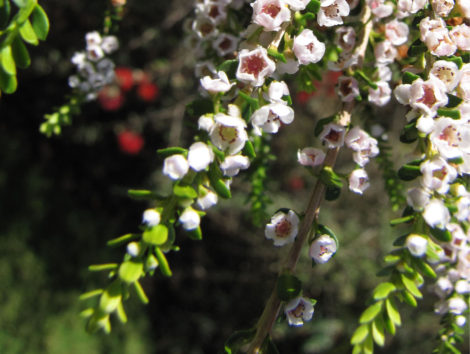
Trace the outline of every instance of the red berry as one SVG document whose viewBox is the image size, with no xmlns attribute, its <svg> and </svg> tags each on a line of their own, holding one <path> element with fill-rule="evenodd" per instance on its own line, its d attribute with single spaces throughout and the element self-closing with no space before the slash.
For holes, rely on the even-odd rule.
<svg viewBox="0 0 470 354">
<path fill-rule="evenodd" d="M 139 153 L 144 145 L 144 141 L 143 137 L 139 134 L 131 131 L 124 131 L 120 133 L 117 136 L 120 149 L 123 152 L 131 155 L 135 155 Z"/>
</svg>

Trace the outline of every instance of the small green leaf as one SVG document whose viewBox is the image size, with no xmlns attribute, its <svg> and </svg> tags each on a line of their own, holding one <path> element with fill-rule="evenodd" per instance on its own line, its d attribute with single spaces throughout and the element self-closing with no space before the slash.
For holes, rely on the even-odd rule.
<svg viewBox="0 0 470 354">
<path fill-rule="evenodd" d="M 404 302 L 405 302 L 411 306 L 413 307 L 417 307 L 417 302 L 415 298 L 411 293 L 406 290 L 403 290 L 401 294 Z"/>
<path fill-rule="evenodd" d="M 367 324 L 363 324 L 356 329 L 351 339 L 351 345 L 356 345 L 361 343 L 365 340 L 369 333 L 369 325 Z"/>
<path fill-rule="evenodd" d="M 117 269 L 118 265 L 117 263 L 108 263 L 108 264 L 90 265 L 88 268 L 88 270 L 93 272 L 96 271 L 102 271 L 113 270 Z"/>
<path fill-rule="evenodd" d="M 7 25 L 10 17 L 11 9 L 10 3 L 9 0 L 1 0 L 0 3 L 2 3 L 0 7 L 0 29 L 4 29 Z"/>
<path fill-rule="evenodd" d="M 409 181 L 413 180 L 418 177 L 421 176 L 420 165 L 406 164 L 405 165 L 401 167 L 398 171 L 398 177 L 403 180 L 405 181 Z"/>
<path fill-rule="evenodd" d="M 406 289 L 415 297 L 420 298 L 422 298 L 422 293 L 421 293 L 416 285 L 414 280 L 409 278 L 408 276 L 402 273 L 401 276 L 401 280 Z"/>
<path fill-rule="evenodd" d="M 5 46 L 1 51 L 0 56 L 1 54 L 1 64 L 5 73 L 12 76 L 16 75 L 16 66 L 15 61 L 13 57 L 12 50 L 11 46 Z"/>
<path fill-rule="evenodd" d="M 260 106 L 259 104 L 259 100 L 256 98 L 252 97 L 248 94 L 242 91 L 239 91 L 239 96 L 243 98 L 251 107 L 253 110 L 257 110 Z"/>
<path fill-rule="evenodd" d="M 164 276 L 171 277 L 172 275 L 172 273 L 167 260 L 164 254 L 161 250 L 160 248 L 156 248 L 155 251 L 155 255 L 158 261 L 160 271 L 161 271 Z"/>
<path fill-rule="evenodd" d="M 97 296 L 101 295 L 103 293 L 103 289 L 95 289 L 97 290 L 93 290 L 80 295 L 79 299 L 80 301 L 84 301 L 94 297 Z"/>
<path fill-rule="evenodd" d="M 31 0 L 14 0 L 12 1 L 16 4 L 15 5 L 21 8 L 27 6 L 30 1 Z"/>
<path fill-rule="evenodd" d="M 129 242 L 137 239 L 141 237 L 141 234 L 128 234 L 124 235 L 108 241 L 107 244 L 108 246 L 113 247 L 114 247 L 129 243 Z"/>
<path fill-rule="evenodd" d="M 437 276 L 435 272 L 432 267 L 421 258 L 413 258 L 413 263 L 415 264 L 419 271 L 420 271 L 427 277 L 435 279 Z"/>
<path fill-rule="evenodd" d="M 390 223 L 391 226 L 395 226 L 400 224 L 409 222 L 413 220 L 414 220 L 415 216 L 413 213 L 412 215 L 408 215 L 403 217 L 391 220 Z"/>
<path fill-rule="evenodd" d="M 463 99 L 454 95 L 450 94 L 447 94 L 448 100 L 448 102 L 446 106 L 448 108 L 454 108 L 458 106 L 459 104 L 463 102 Z"/>
<path fill-rule="evenodd" d="M 342 178 L 338 176 L 330 166 L 324 166 L 322 170 L 320 172 L 319 178 L 325 185 L 334 187 L 338 188 L 342 188 L 343 184 Z"/>
<path fill-rule="evenodd" d="M 233 79 L 236 77 L 236 73 L 238 66 L 238 60 L 236 59 L 230 59 L 232 60 L 227 60 L 222 63 L 217 67 L 217 71 L 224 71 L 229 79 Z"/>
<path fill-rule="evenodd" d="M 287 61 L 283 53 L 279 53 L 277 49 L 275 48 L 268 48 L 267 52 L 269 53 L 267 54 L 279 61 L 284 62 L 282 63 L 287 63 Z"/>
<path fill-rule="evenodd" d="M 38 4 L 37 4 L 32 13 L 32 26 L 34 30 L 35 33 L 40 40 L 45 40 L 47 37 L 49 30 L 50 25 L 49 24 L 49 20 L 46 13 L 45 12 L 42 7 Z"/>
<path fill-rule="evenodd" d="M 185 186 L 175 185 L 173 189 L 173 194 L 178 197 L 188 199 L 192 199 L 197 198 L 198 195 L 196 191 L 193 187 L 189 186 Z"/>
<path fill-rule="evenodd" d="M 144 291 L 141 285 L 137 279 L 136 281 L 132 283 L 133 286 L 136 293 L 140 300 L 143 304 L 148 304 L 149 302 L 149 300 Z"/>
<path fill-rule="evenodd" d="M 30 66 L 31 62 L 31 60 L 27 49 L 25 45 L 21 39 L 17 36 L 16 36 L 11 45 L 13 58 L 17 66 L 23 69 L 24 69 Z"/>
<path fill-rule="evenodd" d="M 382 347 L 384 346 L 385 342 L 384 324 L 381 316 L 377 318 L 376 318 L 374 322 L 372 324 L 372 336 L 376 344 Z"/>
<path fill-rule="evenodd" d="M 360 324 L 365 324 L 370 322 L 375 319 L 376 316 L 380 313 L 382 309 L 383 301 L 379 301 L 369 306 L 362 314 L 359 320 Z"/>
<path fill-rule="evenodd" d="M 414 81 L 420 78 L 421 77 L 408 71 L 405 71 L 402 76 L 402 80 L 403 84 L 410 84 Z"/>
<path fill-rule="evenodd" d="M 122 297 L 122 291 L 120 281 L 116 280 L 109 285 L 100 297 L 99 308 L 103 313 L 108 314 L 114 312 L 121 301 Z"/>
<path fill-rule="evenodd" d="M 189 237 L 193 240 L 198 240 L 196 241 L 202 240 L 202 232 L 200 226 L 198 226 L 198 227 L 192 230 L 188 230 L 187 232 Z"/>
<path fill-rule="evenodd" d="M 180 147 L 170 147 L 166 148 L 157 150 L 157 155 L 158 153 L 159 157 L 164 158 L 171 156 L 171 155 L 180 154 L 186 157 L 187 157 L 188 150 Z"/>
<path fill-rule="evenodd" d="M 400 135 L 400 141 L 403 143 L 408 144 L 412 143 L 417 140 L 419 136 L 418 131 L 416 127 L 416 121 L 413 121 L 406 125 Z"/>
<path fill-rule="evenodd" d="M 375 289 L 373 295 L 374 300 L 380 300 L 384 299 L 388 297 L 390 293 L 396 290 L 396 286 L 393 283 L 387 282 L 378 285 Z"/>
<path fill-rule="evenodd" d="M 145 230 L 142 237 L 143 241 L 151 245 L 157 246 L 161 246 L 162 245 L 167 241 L 168 237 L 168 229 L 165 225 L 161 224 L 152 227 Z"/>
<path fill-rule="evenodd" d="M 318 0 L 311 0 L 306 7 L 307 11 L 312 12 L 312 13 L 317 14 L 320 9 L 321 5 L 321 2 Z"/>
<path fill-rule="evenodd" d="M 164 199 L 160 196 L 159 196 L 155 193 L 149 190 L 137 190 L 131 189 L 127 192 L 129 197 L 135 199 L 140 200 L 145 199 L 143 200 L 160 199 Z"/>
<path fill-rule="evenodd" d="M 134 282 L 140 278 L 142 276 L 143 272 L 143 263 L 139 261 L 133 261 L 127 261 L 122 263 L 120 267 L 118 272 L 120 279 L 129 284 Z"/>
<path fill-rule="evenodd" d="M 336 187 L 332 186 L 326 186 L 325 196 L 325 200 L 329 201 L 333 201 L 339 198 L 339 197 L 341 193 L 341 188 Z"/>
<path fill-rule="evenodd" d="M 452 235 L 449 230 L 445 229 L 441 229 L 436 227 L 437 228 L 430 228 L 430 231 L 431 235 L 435 237 L 438 241 L 445 242 L 450 242 L 452 239 Z"/>
<path fill-rule="evenodd" d="M 243 152 L 243 154 L 247 156 L 252 159 L 256 157 L 256 153 L 253 145 L 251 141 L 247 140 L 244 147 Z"/>
<path fill-rule="evenodd" d="M 26 20 L 20 28 L 19 30 L 20 34 L 23 39 L 24 40 L 30 44 L 35 45 L 39 44 L 38 43 L 38 39 L 31 24 L 29 20 Z"/>
<path fill-rule="evenodd" d="M 119 303 L 116 309 L 116 313 L 118 318 L 120 322 L 124 324 L 127 323 L 127 316 L 124 309 L 122 302 L 119 302 Z"/>
<path fill-rule="evenodd" d="M 362 70 L 356 70 L 353 75 L 358 81 L 364 81 L 367 85 L 368 86 L 375 90 L 377 90 L 378 87 L 376 83 L 371 80 Z"/>
<path fill-rule="evenodd" d="M 451 118 L 455 120 L 457 120 L 461 118 L 461 115 L 459 110 L 458 109 L 448 108 L 439 108 L 437 111 L 438 115 L 442 117 L 442 116 Z"/>
<path fill-rule="evenodd" d="M 388 316 L 395 325 L 400 326 L 401 326 L 401 317 L 392 299 L 389 298 L 385 300 L 386 307 L 386 311 Z"/>
<path fill-rule="evenodd" d="M 279 276 L 277 284 L 277 293 L 279 298 L 283 301 L 289 301 L 294 298 L 298 296 L 301 290 L 301 283 L 298 278 L 291 274 L 283 274 Z"/>
<path fill-rule="evenodd" d="M 396 330 L 395 323 L 391 320 L 389 316 L 384 313 L 384 324 L 387 331 L 394 336 L 396 332 Z"/>
</svg>

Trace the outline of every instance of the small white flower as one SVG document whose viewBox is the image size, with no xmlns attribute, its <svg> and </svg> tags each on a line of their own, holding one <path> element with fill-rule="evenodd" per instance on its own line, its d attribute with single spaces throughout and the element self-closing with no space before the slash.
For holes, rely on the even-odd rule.
<svg viewBox="0 0 470 354">
<path fill-rule="evenodd" d="M 325 154 L 322 150 L 315 148 L 311 147 L 307 147 L 299 151 L 298 149 L 298 151 L 297 155 L 299 163 L 304 166 L 310 166 L 314 167 L 323 164 L 324 158 L 325 158 Z"/>
<path fill-rule="evenodd" d="M 101 36 L 97 31 L 93 31 L 86 34 L 85 37 L 87 47 L 90 46 L 95 46 L 100 45 L 102 40 Z"/>
<path fill-rule="evenodd" d="M 238 54 L 239 63 L 236 74 L 237 79 L 243 82 L 256 86 L 262 86 L 266 77 L 272 74 L 276 68 L 276 64 L 268 57 L 266 48 L 259 46 L 255 50 L 242 49 Z"/>
<path fill-rule="evenodd" d="M 470 18 L 470 4 L 468 1 L 464 0 L 456 0 L 456 4 L 458 8 L 462 14 L 465 18 Z"/>
<path fill-rule="evenodd" d="M 150 227 L 152 227 L 158 225 L 160 222 L 161 217 L 159 212 L 154 209 L 148 209 L 144 211 L 143 215 L 142 222 L 146 224 Z"/>
<path fill-rule="evenodd" d="M 460 297 L 454 296 L 455 297 L 451 297 L 448 301 L 448 304 L 449 312 L 455 315 L 459 315 L 463 313 L 467 308 L 467 305 L 464 299 Z"/>
<path fill-rule="evenodd" d="M 460 24 L 462 25 L 455 26 L 450 32 L 450 36 L 454 42 L 457 46 L 459 50 L 465 51 L 469 51 L 470 49 L 470 27 L 465 24 Z"/>
<path fill-rule="evenodd" d="M 246 123 L 240 116 L 228 115 L 221 113 L 217 113 L 214 118 L 215 124 L 211 128 L 209 132 L 210 138 L 212 142 L 215 146 L 231 155 L 238 153 L 242 150 L 248 138 L 245 128 L 246 128 Z"/>
<path fill-rule="evenodd" d="M 385 5 L 384 0 L 369 0 L 367 1 L 371 9 L 374 16 L 378 18 L 383 18 L 387 17 L 392 14 L 392 13 L 394 9 L 392 5 L 388 3 L 386 4 Z"/>
<path fill-rule="evenodd" d="M 422 257 L 426 252 L 428 241 L 427 239 L 417 234 L 411 234 L 407 237 L 406 242 L 406 246 L 411 254 L 416 257 Z"/>
<path fill-rule="evenodd" d="M 274 240 L 274 246 L 282 246 L 289 243 L 293 242 L 298 233 L 298 229 L 299 219 L 297 215 L 294 211 L 290 210 L 287 214 L 284 212 L 280 211 L 273 215 L 269 224 L 266 225 L 265 232 L 265 238 Z"/>
<path fill-rule="evenodd" d="M 253 7 L 253 16 L 252 18 L 253 22 L 263 27 L 265 31 L 279 31 L 281 24 L 290 20 L 291 16 L 291 12 L 286 5 L 283 0 L 257 0 L 250 5 Z"/>
<path fill-rule="evenodd" d="M 368 101 L 380 107 L 385 105 L 390 101 L 391 97 L 391 89 L 388 83 L 384 81 L 380 81 L 375 83 L 378 86 L 377 89 L 369 88 L 368 91 L 369 95 L 368 96 Z"/>
<path fill-rule="evenodd" d="M 288 96 L 290 94 L 289 91 L 287 84 L 283 81 L 273 81 L 269 86 L 268 90 L 267 95 L 265 95 L 266 99 L 270 101 L 272 103 L 286 103 L 283 99 L 284 96 Z"/>
<path fill-rule="evenodd" d="M 441 298 L 446 298 L 453 290 L 453 285 L 449 278 L 447 276 L 445 277 L 440 277 L 436 282 L 435 287 L 435 291 L 437 295 Z"/>
<path fill-rule="evenodd" d="M 184 229 L 189 231 L 195 229 L 199 226 L 200 222 L 200 217 L 198 213 L 193 209 L 191 207 L 187 207 L 179 217 L 179 221 L 182 225 Z"/>
<path fill-rule="evenodd" d="M 345 128 L 339 124 L 333 123 L 329 123 L 324 126 L 322 131 L 318 137 L 325 143 L 328 148 L 334 148 L 343 146 L 344 142 L 345 134 Z"/>
<path fill-rule="evenodd" d="M 319 41 L 312 31 L 313 30 L 308 29 L 304 29 L 299 35 L 294 38 L 293 50 L 300 64 L 306 65 L 312 63 L 316 63 L 321 60 L 324 55 L 325 51 L 325 44 Z"/>
<path fill-rule="evenodd" d="M 437 157 L 431 160 L 427 160 L 420 165 L 420 170 L 422 174 L 421 181 L 422 185 L 430 190 L 434 190 L 441 194 L 445 194 L 449 189 L 449 184 L 452 183 L 457 176 L 457 171 L 442 158 L 441 157 Z"/>
<path fill-rule="evenodd" d="M 311 0 L 284 0 L 289 6 L 291 10 L 297 11 L 301 11 L 304 10 L 310 1 Z"/>
<path fill-rule="evenodd" d="M 291 300 L 286 304 L 284 309 L 289 325 L 294 326 L 302 326 L 305 321 L 309 321 L 313 318 L 314 309 L 312 304 L 309 299 L 302 297 L 298 297 Z"/>
<path fill-rule="evenodd" d="M 436 12 L 439 16 L 443 17 L 447 17 L 452 10 L 455 4 L 454 0 L 431 0 L 432 7 L 435 13 Z"/>
<path fill-rule="evenodd" d="M 338 85 L 337 87 L 339 96 L 340 96 L 343 102 L 349 102 L 353 101 L 356 97 L 360 95 L 359 86 L 357 81 L 355 78 L 347 76 L 341 76 L 338 80 Z"/>
<path fill-rule="evenodd" d="M 450 159 L 462 157 L 464 153 L 470 153 L 470 128 L 467 122 L 461 119 L 460 120 L 456 120 L 449 118 L 440 118 L 435 120 L 435 123 L 432 131 L 430 134 L 430 139 L 433 145 L 439 152 L 442 157 L 446 159 Z"/>
<path fill-rule="evenodd" d="M 442 81 L 446 87 L 448 92 L 454 91 L 459 82 L 461 77 L 461 73 L 457 65 L 453 62 L 443 60 L 439 60 L 434 63 L 432 68 L 430 74 Z"/>
<path fill-rule="evenodd" d="M 219 93 L 223 93 L 229 91 L 234 84 L 235 83 L 230 83 L 228 78 L 225 72 L 219 71 L 217 74 L 217 78 L 214 79 L 209 76 L 203 77 L 200 81 L 202 87 L 207 91 L 212 94 Z"/>
<path fill-rule="evenodd" d="M 330 258 L 336 253 L 337 249 L 337 245 L 335 240 L 329 235 L 323 234 L 315 239 L 310 246 L 309 250 L 309 254 L 312 259 L 318 264 L 323 264 L 329 261 Z"/>
<path fill-rule="evenodd" d="M 385 24 L 385 35 L 388 41 L 390 41 L 394 46 L 398 46 L 404 44 L 408 39 L 409 29 L 408 25 L 395 19 Z"/>
<path fill-rule="evenodd" d="M 470 282 L 467 280 L 462 279 L 458 281 L 457 281 L 455 285 L 455 289 L 458 294 L 465 294 L 470 293 Z"/>
<path fill-rule="evenodd" d="M 133 257 L 137 257 L 139 255 L 140 251 L 140 247 L 139 243 L 135 242 L 130 242 L 127 246 L 127 252 L 129 255 Z"/>
<path fill-rule="evenodd" d="M 218 198 L 217 194 L 211 191 L 207 191 L 205 195 L 198 197 L 197 201 L 197 205 L 203 210 L 207 210 L 218 202 Z"/>
<path fill-rule="evenodd" d="M 430 194 L 422 188 L 412 188 L 407 191 L 407 202 L 414 210 L 418 211 L 422 211 L 429 201 L 430 199 Z"/>
<path fill-rule="evenodd" d="M 223 172 L 225 176 L 233 177 L 239 173 L 240 169 L 247 169 L 250 165 L 250 161 L 248 157 L 241 155 L 230 155 L 232 156 L 227 156 L 221 164 L 220 167 Z"/>
<path fill-rule="evenodd" d="M 237 49 L 238 44 L 239 40 L 238 38 L 230 34 L 226 33 L 221 33 L 212 43 L 212 47 L 216 50 L 219 56 L 223 57 L 236 51 Z"/>
<path fill-rule="evenodd" d="M 457 316 L 456 315 L 455 322 L 459 327 L 463 327 L 466 323 L 466 317 L 461 315 Z"/>
<path fill-rule="evenodd" d="M 260 129 L 268 133 L 277 133 L 282 124 L 289 124 L 293 122 L 294 116 L 294 112 L 292 108 L 283 103 L 272 103 L 267 105 L 263 106 L 254 112 L 250 119 L 253 126 L 257 135 L 261 135 Z"/>
<path fill-rule="evenodd" d="M 101 47 L 106 54 L 110 54 L 118 49 L 119 45 L 119 43 L 117 37 L 113 36 L 105 36 L 104 38 L 103 36 L 101 43 Z"/>
<path fill-rule="evenodd" d="M 390 41 L 387 40 L 380 42 L 375 46 L 374 51 L 375 56 L 377 63 L 382 65 L 387 64 L 394 62 L 398 52 L 394 45 L 393 45 Z"/>
<path fill-rule="evenodd" d="M 356 33 L 353 27 L 349 26 L 341 26 L 336 29 L 336 33 L 335 42 L 343 51 L 347 52 L 351 52 L 354 48 L 356 41 Z"/>
<path fill-rule="evenodd" d="M 207 114 L 200 117 L 198 121 L 198 127 L 201 131 L 202 130 L 209 132 L 214 125 L 215 123 L 212 115 Z"/>
<path fill-rule="evenodd" d="M 349 177 L 349 189 L 354 192 L 362 195 L 365 190 L 370 186 L 369 179 L 368 175 L 364 169 L 356 169 L 351 172 L 351 173 Z"/>
<path fill-rule="evenodd" d="M 321 6 L 317 15 L 317 23 L 321 26 L 329 27 L 339 25 L 343 23 L 342 16 L 349 16 L 350 9 L 348 3 L 344 0 L 323 0 L 321 2 Z"/>
<path fill-rule="evenodd" d="M 202 142 L 196 142 L 191 145 L 189 149 L 188 156 L 188 162 L 190 167 L 196 171 L 201 171 L 207 168 L 211 162 L 213 162 L 214 158 L 214 154 L 212 150 L 209 146 Z"/>
<path fill-rule="evenodd" d="M 189 171 L 189 166 L 188 162 L 184 156 L 179 154 L 178 154 L 167 157 L 164 161 L 163 173 L 169 177 L 174 180 L 180 179 Z"/>
<path fill-rule="evenodd" d="M 428 225 L 432 227 L 436 227 L 443 230 L 450 221 L 450 214 L 447 208 L 444 203 L 441 199 L 432 198 L 426 205 L 423 212 L 423 217 Z"/>
</svg>

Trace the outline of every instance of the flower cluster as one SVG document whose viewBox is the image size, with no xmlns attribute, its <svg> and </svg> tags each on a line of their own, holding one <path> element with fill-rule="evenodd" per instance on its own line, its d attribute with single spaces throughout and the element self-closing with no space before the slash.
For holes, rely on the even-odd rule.
<svg viewBox="0 0 470 354">
<path fill-rule="evenodd" d="M 69 77 L 69 86 L 76 89 L 86 96 L 87 101 L 96 99 L 98 92 L 105 86 L 114 80 L 114 70 L 115 66 L 112 60 L 108 56 L 118 49 L 118 39 L 114 36 L 106 36 L 102 37 L 97 31 L 87 33 L 85 37 L 87 50 L 75 53 L 71 60 L 77 69 L 77 74 Z"/>
</svg>

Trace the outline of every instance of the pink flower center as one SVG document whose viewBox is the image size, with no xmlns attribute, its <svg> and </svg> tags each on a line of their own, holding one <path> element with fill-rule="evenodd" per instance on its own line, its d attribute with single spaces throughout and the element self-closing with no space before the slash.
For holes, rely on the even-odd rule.
<svg viewBox="0 0 470 354">
<path fill-rule="evenodd" d="M 212 6 L 211 7 L 209 12 L 209 16 L 213 18 L 217 18 L 220 14 L 218 7 L 219 6 L 214 5 Z"/>
<path fill-rule="evenodd" d="M 274 4 L 271 3 L 266 5 L 262 8 L 261 13 L 265 13 L 274 18 L 277 16 L 281 9 L 278 5 Z"/>
<path fill-rule="evenodd" d="M 458 133 L 456 128 L 452 126 L 449 126 L 442 130 L 442 131 L 440 135 L 439 134 L 439 139 L 447 142 L 449 146 L 456 147 L 458 146 L 458 142 L 462 142 L 461 141 L 460 133 Z"/>
<path fill-rule="evenodd" d="M 338 5 L 335 3 L 331 5 L 326 7 L 322 7 L 323 10 L 326 16 L 330 18 L 338 17 L 339 16 L 339 12 Z"/>
<path fill-rule="evenodd" d="M 295 317 L 298 318 L 303 316 L 303 313 L 305 309 L 305 306 L 301 303 L 299 303 L 299 304 L 296 308 L 289 312 Z"/>
<path fill-rule="evenodd" d="M 322 256 L 328 253 L 328 249 L 327 247 L 322 245 L 321 247 L 320 245 L 320 251 L 318 255 L 319 256 L 321 257 Z"/>
<path fill-rule="evenodd" d="M 442 181 L 446 177 L 447 173 L 447 171 L 445 167 L 440 168 L 442 169 L 434 170 L 433 173 L 433 177 L 438 179 Z"/>
<path fill-rule="evenodd" d="M 336 142 L 338 142 L 340 138 L 341 135 L 340 132 L 333 129 L 330 129 L 329 133 L 325 136 L 325 139 L 329 141 Z"/>
<path fill-rule="evenodd" d="M 288 220 L 284 219 L 278 223 L 275 228 L 276 234 L 279 237 L 283 238 L 288 237 L 291 231 L 292 227 L 292 225 Z"/>
<path fill-rule="evenodd" d="M 432 107 L 437 101 L 436 97 L 435 96 L 433 88 L 427 85 L 423 85 L 423 96 L 417 100 L 417 102 L 422 103 L 429 107 Z"/>
<path fill-rule="evenodd" d="M 220 48 L 224 50 L 228 50 L 226 49 L 230 48 L 232 42 L 229 38 L 225 38 L 219 45 L 219 49 Z"/>
<path fill-rule="evenodd" d="M 257 78 L 260 72 L 267 66 L 263 57 L 261 54 L 258 53 L 245 58 L 243 58 L 242 68 L 241 66 L 241 71 L 248 74 L 252 74 L 255 78 Z"/>
</svg>

